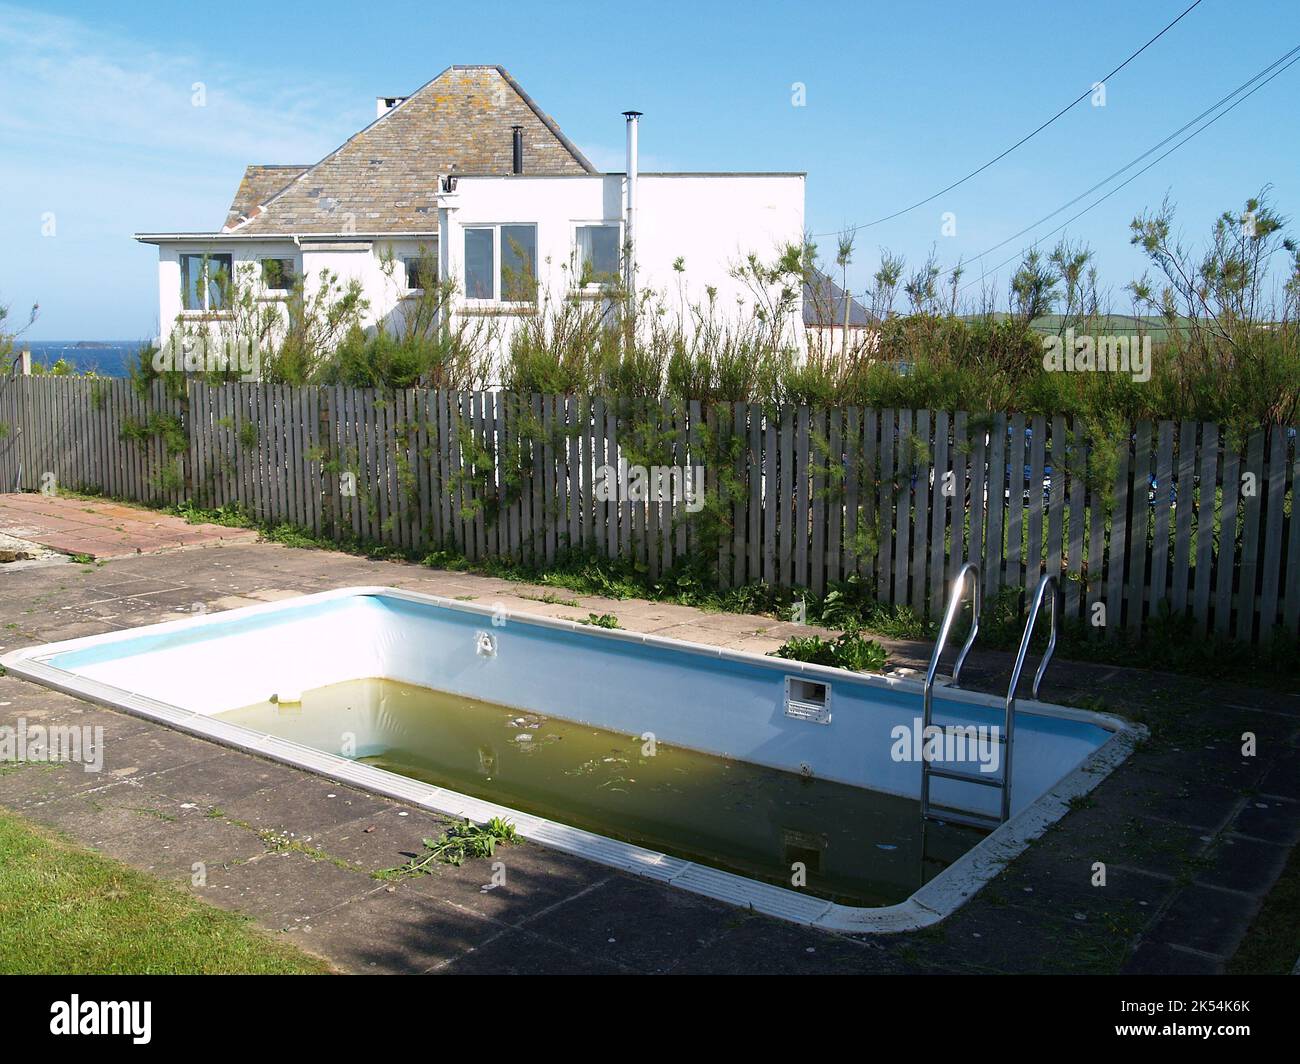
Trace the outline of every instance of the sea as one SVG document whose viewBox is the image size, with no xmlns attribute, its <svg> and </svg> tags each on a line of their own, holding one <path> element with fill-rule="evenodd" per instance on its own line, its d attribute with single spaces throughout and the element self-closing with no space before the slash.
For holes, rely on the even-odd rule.
<svg viewBox="0 0 1300 1064">
<path fill-rule="evenodd" d="M 111 377 L 128 377 L 128 366 L 136 361 L 139 351 L 146 341 L 92 341 L 28 340 L 20 339 L 14 343 L 15 351 L 30 349 L 34 364 L 39 363 L 49 367 L 61 359 L 67 360 L 78 372 L 93 371 L 99 375 Z"/>
</svg>

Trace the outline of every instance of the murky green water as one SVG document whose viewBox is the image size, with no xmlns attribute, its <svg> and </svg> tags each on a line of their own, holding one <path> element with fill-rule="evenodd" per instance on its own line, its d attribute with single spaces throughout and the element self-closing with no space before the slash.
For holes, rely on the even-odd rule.
<svg viewBox="0 0 1300 1064">
<path fill-rule="evenodd" d="M 387 680 L 369 679 L 342 683 L 304 692 L 300 705 L 259 704 L 221 714 L 220 718 L 407 776 L 714 867 L 854 905 L 887 905 L 901 900 L 980 840 L 980 832 L 955 826 L 929 825 L 923 841 L 918 802 L 690 751 L 548 717 L 516 712 L 505 707 Z M 806 886 L 792 882 L 796 861 L 806 868 Z"/>
</svg>

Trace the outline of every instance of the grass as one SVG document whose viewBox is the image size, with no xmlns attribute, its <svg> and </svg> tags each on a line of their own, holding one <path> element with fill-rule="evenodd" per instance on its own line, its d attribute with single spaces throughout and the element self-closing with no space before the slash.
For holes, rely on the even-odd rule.
<svg viewBox="0 0 1300 1064">
<path fill-rule="evenodd" d="M 331 971 L 327 962 L 274 939 L 252 925 L 247 918 L 220 910 L 150 876 L 82 847 L 0 810 L 0 974 L 168 974 L 172 973 L 279 974 L 319 974 Z"/>
</svg>

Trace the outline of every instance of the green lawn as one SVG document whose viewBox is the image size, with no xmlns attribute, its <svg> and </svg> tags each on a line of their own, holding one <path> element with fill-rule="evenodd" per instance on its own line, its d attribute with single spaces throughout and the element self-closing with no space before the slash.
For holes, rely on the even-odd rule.
<svg viewBox="0 0 1300 1064">
<path fill-rule="evenodd" d="M 0 811 L 0 973 L 231 973 L 235 974 L 320 973 L 331 971 L 328 964 L 258 930 L 245 918 L 220 910 L 146 874 L 78 846 L 4 811 Z"/>
</svg>

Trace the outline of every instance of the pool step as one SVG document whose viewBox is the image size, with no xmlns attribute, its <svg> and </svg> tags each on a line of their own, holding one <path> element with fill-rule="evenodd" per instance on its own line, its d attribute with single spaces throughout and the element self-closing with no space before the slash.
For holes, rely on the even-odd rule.
<svg viewBox="0 0 1300 1064">
<path fill-rule="evenodd" d="M 990 831 L 1000 826 L 1001 820 L 999 816 L 991 814 L 986 815 L 971 811 L 957 809 L 941 805 L 931 804 L 929 808 L 928 820 L 950 823 L 973 827 Z"/>
<path fill-rule="evenodd" d="M 1004 783 L 1003 776 L 991 774 L 984 775 L 951 769 L 933 767 L 929 768 L 929 776 L 960 781 L 1002 789 Z"/>
</svg>

